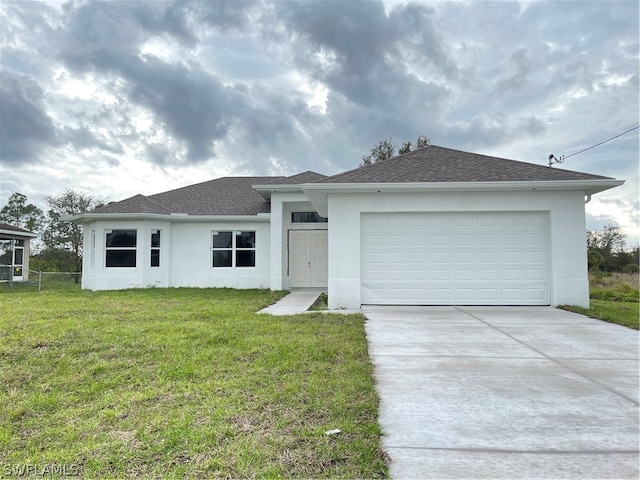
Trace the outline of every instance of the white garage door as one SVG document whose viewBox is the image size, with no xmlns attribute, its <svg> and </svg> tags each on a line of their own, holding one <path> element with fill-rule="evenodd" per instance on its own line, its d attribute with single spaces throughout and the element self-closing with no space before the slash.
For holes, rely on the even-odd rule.
<svg viewBox="0 0 640 480">
<path fill-rule="evenodd" d="M 363 304 L 450 305 L 546 305 L 550 303 L 548 276 L 547 215 L 542 212 L 499 212 L 495 213 L 379 213 L 361 214 L 361 275 Z"/>
</svg>

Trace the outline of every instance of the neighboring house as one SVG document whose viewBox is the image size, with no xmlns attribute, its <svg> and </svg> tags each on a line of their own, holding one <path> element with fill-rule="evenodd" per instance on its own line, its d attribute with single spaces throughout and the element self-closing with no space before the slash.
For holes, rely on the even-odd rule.
<svg viewBox="0 0 640 480">
<path fill-rule="evenodd" d="M 594 194 L 623 184 L 621 180 L 431 146 L 381 162 L 328 177 L 311 171 L 288 177 L 240 177 L 222 178 L 150 196 L 137 196 L 68 218 L 84 226 L 83 288 L 97 290 L 149 287 L 214 287 L 283 289 L 317 287 L 327 289 L 330 308 L 358 308 L 361 304 L 478 305 L 589 305 L 584 205 Z"/>
<path fill-rule="evenodd" d="M 37 237 L 37 234 L 28 231 L 5 223 L 0 222 L 0 281 L 28 281 L 30 241 L 33 238 Z"/>
</svg>

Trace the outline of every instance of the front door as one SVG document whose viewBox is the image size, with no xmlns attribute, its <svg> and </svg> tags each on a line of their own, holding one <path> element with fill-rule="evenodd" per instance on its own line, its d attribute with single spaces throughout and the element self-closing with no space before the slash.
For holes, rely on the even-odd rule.
<svg viewBox="0 0 640 480">
<path fill-rule="evenodd" d="M 323 287 L 327 287 L 328 273 L 328 241 L 327 230 L 289 230 L 289 263 L 290 287 L 294 288 Z"/>
</svg>

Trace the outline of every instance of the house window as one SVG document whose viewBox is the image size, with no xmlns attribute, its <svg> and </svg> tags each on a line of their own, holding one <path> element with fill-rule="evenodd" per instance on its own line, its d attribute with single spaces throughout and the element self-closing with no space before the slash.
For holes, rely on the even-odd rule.
<svg viewBox="0 0 640 480">
<path fill-rule="evenodd" d="M 25 242 L 26 241 L 17 239 L 13 240 L 8 239 L 6 240 L 0 240 L 0 281 L 5 281 L 15 278 L 21 279 L 23 275 L 24 252 Z"/>
<path fill-rule="evenodd" d="M 227 267 L 255 267 L 255 231 L 213 231 L 213 253 L 212 265 L 214 268 Z"/>
<path fill-rule="evenodd" d="M 24 240 L 15 240 L 14 249 L 14 260 L 13 265 L 14 271 L 13 273 L 14 277 L 23 277 L 24 248 Z"/>
<path fill-rule="evenodd" d="M 291 223 L 327 223 L 328 219 L 319 215 L 317 212 L 292 212 L 291 217 Z"/>
<path fill-rule="evenodd" d="M 150 267 L 160 267 L 160 253 L 161 231 L 159 230 L 151 230 L 151 240 L 150 263 Z"/>
<path fill-rule="evenodd" d="M 133 229 L 114 229 L 112 230 L 106 230 L 106 249 L 106 267 L 136 267 L 137 230 Z"/>
<path fill-rule="evenodd" d="M 91 242 L 90 261 L 90 265 L 91 269 L 93 269 L 95 265 L 95 253 L 96 245 L 95 230 L 91 230 L 90 240 Z"/>
<path fill-rule="evenodd" d="M 11 274 L 13 250 L 13 240 L 0 240 L 0 281 L 6 281 L 10 279 Z"/>
</svg>

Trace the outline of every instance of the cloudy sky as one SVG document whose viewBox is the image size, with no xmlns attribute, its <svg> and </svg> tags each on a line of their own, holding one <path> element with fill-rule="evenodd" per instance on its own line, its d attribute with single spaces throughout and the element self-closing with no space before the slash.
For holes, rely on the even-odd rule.
<svg viewBox="0 0 640 480">
<path fill-rule="evenodd" d="M 226 175 L 290 175 L 311 169 L 329 175 L 355 167 L 374 144 L 387 137 L 398 143 L 426 134 L 437 145 L 546 165 L 549 154 L 569 156 L 639 125 L 639 5 L 638 1 L 479 1 L 403 2 L 175 1 L 41 2 L 1 0 L 0 7 L 0 207 L 18 191 L 45 210 L 44 197 L 69 188 L 117 201 L 138 193 L 151 194 Z M 562 167 L 626 180 L 626 185 L 597 195 L 587 206 L 588 229 L 600 228 L 609 222 L 622 225 L 634 245 L 640 235 L 638 185 L 639 129 L 567 159 Z"/>
</svg>

